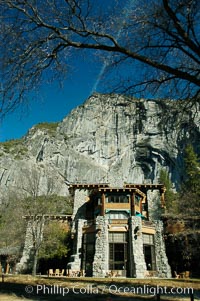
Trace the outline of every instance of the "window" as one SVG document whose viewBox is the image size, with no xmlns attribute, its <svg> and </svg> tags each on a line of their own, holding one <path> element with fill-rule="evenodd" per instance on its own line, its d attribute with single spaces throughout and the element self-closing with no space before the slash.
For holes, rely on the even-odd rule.
<svg viewBox="0 0 200 301">
<path fill-rule="evenodd" d="M 142 203 L 142 211 L 147 211 L 147 203 Z"/>
<path fill-rule="evenodd" d="M 156 265 L 155 252 L 154 239 L 154 235 L 150 234 L 143 234 L 143 248 L 145 260 L 147 268 L 147 270 L 156 270 Z"/>
<path fill-rule="evenodd" d="M 110 219 L 129 219 L 127 218 L 131 215 L 127 212 L 125 211 L 115 211 L 113 210 L 106 214 L 109 218 Z"/>
<path fill-rule="evenodd" d="M 143 243 L 146 244 L 150 245 L 154 245 L 154 236 L 151 234 L 143 234 Z"/>
<path fill-rule="evenodd" d="M 122 194 L 124 195 L 117 194 L 113 195 L 113 194 L 111 195 L 107 195 L 106 198 L 106 202 L 109 203 L 129 203 L 129 199 L 130 195 L 128 195 Z"/>
<path fill-rule="evenodd" d="M 86 270 L 85 271 L 87 276 L 92 276 L 92 267 L 94 258 L 95 250 L 95 233 L 87 233 L 83 235 L 82 242 L 82 265 L 81 263 L 82 269 Z"/>
<path fill-rule="evenodd" d="M 135 195 L 135 204 L 139 206 L 141 199 L 141 197 L 137 195 Z"/>
<path fill-rule="evenodd" d="M 126 270 L 127 262 L 127 232 L 110 232 L 109 235 L 109 269 L 112 270 Z"/>
<path fill-rule="evenodd" d="M 127 242 L 127 232 L 110 232 L 109 235 L 109 242 L 117 242 L 115 243 Z"/>
<path fill-rule="evenodd" d="M 124 270 L 126 269 L 127 253 L 127 244 L 121 243 L 110 243 L 109 246 L 109 269 L 112 270 Z"/>
</svg>

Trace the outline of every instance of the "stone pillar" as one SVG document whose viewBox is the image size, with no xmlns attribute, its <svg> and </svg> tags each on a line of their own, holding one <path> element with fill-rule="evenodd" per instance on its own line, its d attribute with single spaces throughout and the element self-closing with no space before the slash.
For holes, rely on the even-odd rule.
<svg viewBox="0 0 200 301">
<path fill-rule="evenodd" d="M 77 232 L 77 224 L 79 219 L 85 219 L 86 212 L 86 208 L 85 204 L 87 200 L 88 196 L 88 191 L 83 189 L 79 190 L 80 189 L 76 189 L 74 195 L 74 201 L 72 219 L 72 226 L 71 231 L 73 235 Z"/>
<path fill-rule="evenodd" d="M 109 253 L 109 249 L 108 228 L 108 221 L 107 217 L 103 216 L 98 216 L 96 220 L 96 235 L 95 252 L 93 266 L 93 276 L 96 277 L 105 277 L 108 270 Z"/>
<path fill-rule="evenodd" d="M 67 268 L 73 270 L 80 270 L 81 268 L 81 262 L 82 246 L 83 228 L 83 226 L 86 221 L 85 219 L 78 219 L 75 225 L 74 239 L 73 244 L 73 255 L 71 255 L 70 260 L 71 261 L 67 264 Z"/>
<path fill-rule="evenodd" d="M 41 218 L 38 224 L 38 221 L 29 220 L 27 224 L 26 231 L 25 241 L 23 251 L 22 256 L 19 263 L 17 263 L 16 268 L 16 272 L 22 273 L 27 272 L 31 272 L 33 267 L 33 231 L 36 238 L 36 240 L 42 241 L 43 237 L 43 230 L 45 221 L 43 216 L 41 221 Z"/>
<path fill-rule="evenodd" d="M 31 251 L 33 247 L 33 243 L 32 226 L 30 221 L 27 223 L 25 241 L 22 256 L 19 263 L 17 263 L 16 267 L 16 271 L 20 273 L 27 271 L 31 271 L 32 261 Z"/>
<path fill-rule="evenodd" d="M 130 266 L 130 277 L 143 278 L 144 278 L 145 273 L 146 269 L 146 265 L 144 256 L 143 247 L 142 226 L 142 222 L 140 217 L 135 217 L 133 216 L 129 218 L 129 242 L 130 254 L 129 258 Z"/>
<path fill-rule="evenodd" d="M 76 219 L 80 218 L 85 218 L 85 204 L 88 199 L 88 190 L 82 189 L 77 189 L 75 190 L 74 199 L 73 212 L 72 219 L 78 220 Z"/>
<path fill-rule="evenodd" d="M 162 221 L 156 221 L 154 222 L 156 231 L 155 236 L 155 246 L 156 264 L 158 273 L 158 277 L 165 278 L 170 278 L 172 277 L 171 273 L 171 269 L 168 263 L 168 259 L 166 255 L 166 252 L 165 245 L 163 237 L 163 225 Z"/>
<path fill-rule="evenodd" d="M 152 190 L 154 191 L 148 190 L 147 192 L 148 208 L 148 212 L 149 220 L 153 221 L 156 220 L 160 220 L 161 218 L 162 211 L 161 202 L 160 191 L 158 190 Z"/>
</svg>

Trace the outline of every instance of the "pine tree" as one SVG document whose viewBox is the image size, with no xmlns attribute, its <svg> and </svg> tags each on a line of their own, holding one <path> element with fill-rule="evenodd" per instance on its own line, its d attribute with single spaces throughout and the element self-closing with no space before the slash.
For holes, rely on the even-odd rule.
<svg viewBox="0 0 200 301">
<path fill-rule="evenodd" d="M 179 209 L 180 213 L 183 213 L 189 215 L 195 216 L 199 215 L 200 211 L 200 164 L 198 156 L 197 156 L 192 145 L 187 145 L 185 149 L 185 155 L 184 159 L 185 169 L 185 179 L 181 188 L 180 194 L 179 205 Z"/>
<path fill-rule="evenodd" d="M 164 184 L 165 188 L 166 188 L 165 197 L 165 201 L 167 212 L 171 213 L 175 213 L 177 209 L 176 203 L 177 197 L 177 192 L 176 194 L 173 190 L 173 185 L 170 179 L 169 174 L 166 170 L 162 169 L 160 172 L 160 174 L 159 179 L 160 183 Z"/>
<path fill-rule="evenodd" d="M 189 146 L 188 144 L 185 150 L 185 156 L 184 160 L 185 166 L 185 173 L 186 178 L 184 184 L 184 189 L 191 191 L 191 192 L 199 195 L 200 187 L 200 165 L 198 157 L 194 150 L 193 146 L 190 144 Z"/>
</svg>

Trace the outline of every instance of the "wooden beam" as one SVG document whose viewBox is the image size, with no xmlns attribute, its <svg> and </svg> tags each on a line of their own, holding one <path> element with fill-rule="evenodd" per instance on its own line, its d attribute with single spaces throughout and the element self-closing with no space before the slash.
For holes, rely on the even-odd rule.
<svg viewBox="0 0 200 301">
<path fill-rule="evenodd" d="M 131 195 L 131 216 L 135 216 L 135 194 L 134 191 Z"/>
<path fill-rule="evenodd" d="M 105 193 L 102 193 L 101 198 L 101 204 L 102 202 L 101 207 L 101 216 L 104 216 L 105 214 Z"/>
</svg>

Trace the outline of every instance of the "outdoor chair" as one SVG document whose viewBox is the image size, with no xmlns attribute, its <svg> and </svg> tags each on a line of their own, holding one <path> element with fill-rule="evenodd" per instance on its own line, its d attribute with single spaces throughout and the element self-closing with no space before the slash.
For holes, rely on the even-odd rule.
<svg viewBox="0 0 200 301">
<path fill-rule="evenodd" d="M 64 275 L 64 271 L 66 270 L 62 269 L 59 276 L 63 276 Z"/>
<path fill-rule="evenodd" d="M 178 279 L 180 278 L 180 275 L 176 273 L 178 272 L 174 271 L 175 278 Z"/>
<path fill-rule="evenodd" d="M 48 276 L 54 276 L 55 275 L 53 271 L 53 269 L 49 269 L 48 272 Z"/>
<path fill-rule="evenodd" d="M 150 277 L 150 274 L 148 270 L 147 269 L 144 273 L 144 277 L 146 278 Z"/>
<path fill-rule="evenodd" d="M 80 271 L 76 270 L 69 270 L 68 276 L 71 277 L 78 277 L 80 275 Z"/>
<path fill-rule="evenodd" d="M 57 269 L 55 271 L 55 276 L 60 276 L 60 271 L 61 270 Z"/>
<path fill-rule="evenodd" d="M 190 271 L 185 271 L 185 278 L 188 278 L 186 279 L 190 278 Z"/>
</svg>

